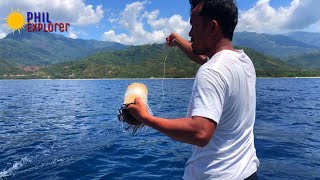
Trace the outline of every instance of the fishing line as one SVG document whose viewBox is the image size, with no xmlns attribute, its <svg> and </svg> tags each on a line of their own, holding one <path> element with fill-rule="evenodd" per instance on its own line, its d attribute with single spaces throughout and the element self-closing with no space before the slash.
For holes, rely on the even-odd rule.
<svg viewBox="0 0 320 180">
<path fill-rule="evenodd" d="M 165 52 L 164 54 L 166 54 L 166 55 L 163 62 L 163 75 L 161 83 L 162 98 L 160 104 L 157 106 L 160 107 L 159 109 L 163 108 L 162 107 L 163 102 L 165 98 L 164 82 L 164 81 L 166 77 L 166 62 L 168 57 L 170 53 L 170 47 L 165 46 L 164 48 L 163 48 Z M 173 47 L 175 51 L 174 55 L 175 54 L 177 57 L 176 53 L 177 55 L 177 48 Z M 180 58 L 176 58 L 179 60 L 179 64 L 181 64 Z"/>
<path fill-rule="evenodd" d="M 164 93 L 165 95 L 164 86 L 164 81 L 166 77 L 166 62 L 168 55 L 168 53 L 165 57 L 163 65 L 163 76 L 161 85 L 162 89 L 162 99 L 160 104 L 162 104 L 164 100 Z"/>
<path fill-rule="evenodd" d="M 166 64 L 167 58 L 169 54 L 169 48 L 165 46 L 163 49 L 164 51 L 165 49 L 165 53 L 163 54 L 167 54 L 166 55 L 163 62 L 163 76 L 161 82 L 161 87 L 162 97 L 161 101 L 157 106 L 160 110 L 162 107 L 162 105 L 165 98 L 164 82 L 164 81 L 166 77 Z"/>
</svg>

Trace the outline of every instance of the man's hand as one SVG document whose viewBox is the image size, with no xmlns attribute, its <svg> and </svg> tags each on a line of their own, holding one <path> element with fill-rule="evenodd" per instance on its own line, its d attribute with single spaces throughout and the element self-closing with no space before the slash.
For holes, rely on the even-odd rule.
<svg viewBox="0 0 320 180">
<path fill-rule="evenodd" d="M 207 62 L 207 56 L 205 55 L 197 55 L 193 53 L 192 46 L 190 45 L 192 45 L 190 41 L 188 41 L 177 34 L 178 33 L 173 32 L 166 38 L 166 42 L 167 46 L 172 47 L 178 46 L 189 58 L 198 64 L 202 65 L 203 64 Z"/>
<path fill-rule="evenodd" d="M 129 112 L 134 118 L 143 123 L 146 123 L 147 119 L 151 116 L 148 112 L 147 108 L 143 101 L 138 97 L 136 99 L 135 97 L 135 102 L 131 104 L 129 104 L 127 108 L 128 108 Z"/>
<path fill-rule="evenodd" d="M 180 36 L 176 33 L 171 33 L 166 39 L 166 44 L 171 47 L 174 47 L 178 45 L 178 41 L 177 41 Z"/>
</svg>

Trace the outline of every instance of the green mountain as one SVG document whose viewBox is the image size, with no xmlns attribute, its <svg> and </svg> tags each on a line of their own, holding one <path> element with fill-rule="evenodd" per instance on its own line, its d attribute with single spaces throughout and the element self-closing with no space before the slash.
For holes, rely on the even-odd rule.
<svg viewBox="0 0 320 180">
<path fill-rule="evenodd" d="M 51 66 L 43 70 L 53 78 L 132 78 L 137 77 L 141 78 L 158 77 L 181 77 L 192 77 L 197 69 L 197 66 L 193 63 L 179 50 L 175 48 L 169 48 L 163 44 L 155 44 L 151 45 L 133 46 L 126 49 L 112 52 L 105 52 L 96 54 L 75 62 L 65 63 Z"/>
<path fill-rule="evenodd" d="M 65 62 L 82 58 L 95 53 L 102 51 L 109 51 L 123 49 L 127 46 L 118 43 L 98 41 L 94 40 L 89 40 L 73 39 L 65 37 L 66 36 L 50 33 L 40 32 L 32 33 L 24 31 L 21 31 L 21 33 L 14 33 L 7 35 L 4 39 L 0 39 L 0 58 L 4 59 L 8 62 L 13 63 L 20 65 L 35 66 L 39 66 L 48 65 Z"/>
<path fill-rule="evenodd" d="M 193 77 L 198 67 L 192 62 L 177 48 L 169 48 L 164 45 L 159 44 L 139 46 L 126 46 L 121 44 L 91 40 L 71 39 L 58 34 L 46 33 L 28 33 L 22 30 L 21 34 L 10 34 L 3 39 L 0 39 L 0 75 L 8 74 L 17 75 L 25 75 L 25 78 L 91 78 L 99 78 L 148 77 L 163 77 L 165 72 L 165 77 Z M 244 48 L 255 64 L 258 76 L 314 76 L 318 72 L 310 73 L 300 69 L 311 67 L 311 70 L 318 69 L 319 65 L 318 61 L 319 47 L 309 44 L 313 36 L 318 34 L 309 34 L 305 40 L 298 41 L 298 35 L 295 39 L 282 35 L 274 35 L 243 32 L 235 34 L 234 44 L 250 48 Z M 50 66 L 47 68 L 43 67 L 41 68 L 32 66 Z M 300 66 L 299 70 L 294 66 Z M 273 58 L 271 57 L 277 57 L 282 59 Z M 317 38 L 314 42 L 318 42 Z"/>
<path fill-rule="evenodd" d="M 248 47 L 256 50 L 257 51 L 270 56 L 282 58 L 303 54 L 313 52 L 319 51 L 319 47 L 304 42 L 303 38 L 296 40 L 286 36 L 282 35 L 261 34 L 252 32 L 236 32 L 234 36 L 234 44 L 238 46 Z M 317 42 L 320 43 L 320 39 L 316 39 Z"/>
<path fill-rule="evenodd" d="M 24 31 L 20 33 L 9 34 L 5 39 L 0 39 L 0 58 L 5 60 L 10 63 L 14 63 L 19 65 L 32 66 L 43 66 L 60 63 L 77 60 L 99 52 L 118 50 L 127 48 L 127 46 L 117 43 L 99 41 L 93 40 L 71 39 L 61 35 L 41 32 L 31 33 Z M 319 33 L 312 33 L 298 32 L 281 35 L 260 34 L 249 32 L 236 32 L 234 38 L 234 44 L 238 46 L 247 47 L 254 49 L 259 52 L 275 57 L 279 57 L 283 59 L 290 57 L 313 52 L 320 51 L 318 46 L 320 43 Z"/>
<path fill-rule="evenodd" d="M 317 52 L 305 54 L 300 55 L 296 56 L 290 57 L 287 62 L 292 65 L 301 67 L 313 69 L 320 70 L 320 51 L 318 52 Z"/>
<path fill-rule="evenodd" d="M 177 48 L 169 48 L 162 44 L 152 44 L 154 45 L 133 46 L 121 51 L 107 52 L 100 53 L 90 56 L 79 61 L 53 65 L 42 70 L 52 78 L 144 78 L 157 77 L 155 78 L 168 77 L 173 78 L 178 77 L 182 78 L 187 77 L 194 77 L 199 66 L 194 63 Z M 309 74 L 307 72 L 301 71 L 297 68 L 282 61 L 262 54 L 252 49 L 246 48 L 242 48 L 252 59 L 256 69 L 257 76 L 279 77 L 284 76 L 305 76 Z"/>
</svg>

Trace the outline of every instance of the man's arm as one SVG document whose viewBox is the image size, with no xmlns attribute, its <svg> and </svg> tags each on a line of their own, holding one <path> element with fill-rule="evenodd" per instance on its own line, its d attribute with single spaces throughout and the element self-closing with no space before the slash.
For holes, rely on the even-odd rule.
<svg viewBox="0 0 320 180">
<path fill-rule="evenodd" d="M 180 36 L 176 33 L 173 33 L 167 37 L 166 40 L 166 44 L 171 47 L 177 46 L 192 60 L 198 64 L 202 65 L 203 64 L 207 61 L 207 57 L 204 55 L 197 55 L 193 53 L 191 45 L 192 45 L 191 42 L 188 41 Z"/>
<path fill-rule="evenodd" d="M 161 118 L 153 116 L 148 113 L 145 105 L 140 98 L 136 98 L 135 104 L 130 104 L 128 107 L 130 114 L 140 121 L 146 125 L 151 127 L 157 130 L 171 138 L 178 141 L 195 145 L 202 147 L 206 146 L 209 142 L 214 133 L 215 129 L 216 129 L 217 123 L 209 119 L 203 117 L 197 116 L 190 118 L 184 118 L 176 119 L 168 120 L 170 119 Z"/>
</svg>

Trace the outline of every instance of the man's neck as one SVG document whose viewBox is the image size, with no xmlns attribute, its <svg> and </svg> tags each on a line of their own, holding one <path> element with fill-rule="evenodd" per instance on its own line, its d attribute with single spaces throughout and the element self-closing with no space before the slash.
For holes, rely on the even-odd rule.
<svg viewBox="0 0 320 180">
<path fill-rule="evenodd" d="M 233 48 L 232 41 L 231 41 L 228 39 L 224 38 L 222 39 L 213 45 L 211 49 L 212 49 L 208 54 L 207 56 L 210 58 L 211 57 L 217 53 L 221 51 L 226 50 L 236 51 L 237 50 Z"/>
</svg>

